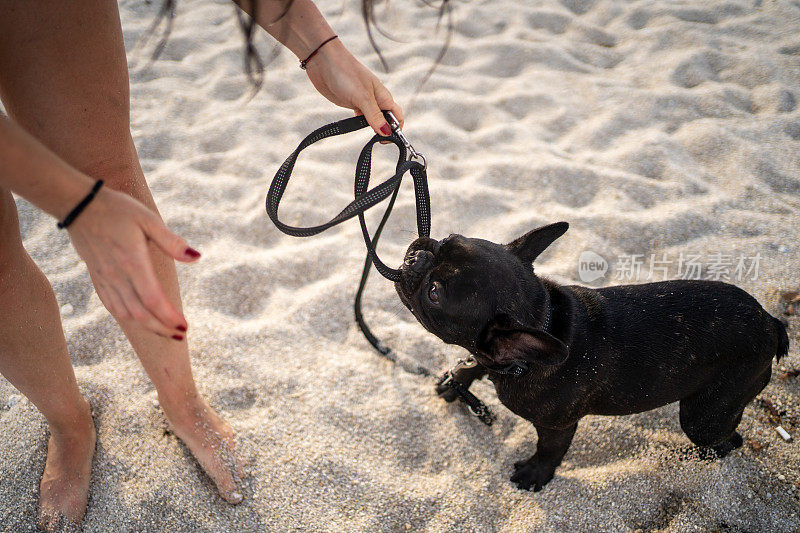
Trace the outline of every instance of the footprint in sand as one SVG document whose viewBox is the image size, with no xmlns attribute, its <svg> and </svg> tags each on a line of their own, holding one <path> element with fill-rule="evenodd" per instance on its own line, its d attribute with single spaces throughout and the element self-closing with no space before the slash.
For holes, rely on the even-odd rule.
<svg viewBox="0 0 800 533">
<path fill-rule="evenodd" d="M 565 7 L 577 15 L 582 15 L 588 12 L 595 4 L 596 0 L 560 0 L 560 3 Z"/>
<path fill-rule="evenodd" d="M 695 54 L 688 59 L 684 61 L 676 67 L 671 76 L 672 82 L 680 87 L 689 88 L 695 87 L 707 81 L 717 81 L 719 73 L 729 66 L 730 61 L 723 55 L 710 50 L 706 50 Z"/>
<path fill-rule="evenodd" d="M 571 22 L 571 17 L 554 11 L 542 10 L 536 10 L 527 16 L 527 26 L 533 29 L 543 29 L 553 34 L 560 34 L 564 33 Z"/>
</svg>

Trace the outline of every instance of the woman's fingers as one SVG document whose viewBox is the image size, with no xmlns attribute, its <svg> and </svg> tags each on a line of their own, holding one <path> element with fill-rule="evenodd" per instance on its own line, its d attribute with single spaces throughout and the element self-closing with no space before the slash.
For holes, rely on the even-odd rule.
<svg viewBox="0 0 800 533">
<path fill-rule="evenodd" d="M 92 275 L 92 280 L 97 294 L 100 300 L 109 312 L 115 317 L 119 319 L 127 319 L 128 310 L 116 292 L 106 284 Z"/>
<path fill-rule="evenodd" d="M 402 130 L 404 123 L 404 115 L 401 107 L 397 103 L 392 100 L 390 105 L 386 106 L 380 106 L 392 112 L 399 123 Z"/>
<path fill-rule="evenodd" d="M 136 249 L 138 255 L 131 262 L 130 267 L 126 273 L 129 277 L 131 289 L 130 298 L 142 303 L 138 306 L 146 310 L 148 323 L 151 319 L 159 324 L 159 328 L 149 328 L 156 332 L 169 337 L 181 337 L 180 341 L 188 327 L 186 319 L 169 300 L 158 280 L 147 250 L 146 245 Z"/>
<path fill-rule="evenodd" d="M 400 124 L 401 130 L 404 124 L 404 114 L 401 107 L 394 100 L 391 94 L 386 87 L 381 84 L 381 82 L 376 79 L 374 82 L 374 93 L 376 102 L 380 108 L 387 111 L 391 111 Z"/>
<path fill-rule="evenodd" d="M 179 261 L 186 262 L 193 262 L 200 258 L 201 253 L 187 245 L 185 240 L 170 231 L 157 215 L 152 214 L 143 221 L 142 228 L 147 238 L 152 241 L 165 253 L 169 256 Z"/>
<path fill-rule="evenodd" d="M 123 282 L 124 283 L 116 283 L 112 286 L 107 288 L 112 300 L 116 302 L 115 306 L 121 306 L 125 309 L 114 315 L 118 320 L 133 321 L 155 333 L 163 337 L 171 337 L 177 340 L 182 340 L 184 335 L 173 333 L 144 308 L 131 285 Z"/>
<path fill-rule="evenodd" d="M 375 132 L 380 135 L 387 136 L 391 135 L 391 128 L 387 122 L 381 109 L 375 99 L 373 94 L 366 94 L 359 104 L 359 109 Z"/>
<path fill-rule="evenodd" d="M 126 322 L 133 321 L 161 336 L 180 340 L 184 337 L 187 326 L 185 318 L 176 310 L 164 293 L 162 288 L 155 275 L 146 245 L 131 246 L 132 252 L 124 256 L 112 255 L 104 268 L 92 274 L 92 279 L 101 301 L 117 320 Z"/>
<path fill-rule="evenodd" d="M 132 319 L 155 333 L 164 337 L 172 338 L 176 340 L 183 340 L 185 334 L 175 326 L 175 321 L 167 321 L 157 318 L 149 309 L 145 307 L 144 298 L 139 294 L 133 282 L 125 284 L 121 284 L 116 287 L 128 310 Z"/>
</svg>

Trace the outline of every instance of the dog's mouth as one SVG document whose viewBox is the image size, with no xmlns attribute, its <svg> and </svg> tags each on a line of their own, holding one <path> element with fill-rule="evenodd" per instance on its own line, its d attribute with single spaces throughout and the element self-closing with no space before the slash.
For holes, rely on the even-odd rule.
<svg viewBox="0 0 800 533">
<path fill-rule="evenodd" d="M 455 331 L 441 318 L 442 308 L 438 312 L 432 311 L 431 305 L 427 304 L 427 297 L 429 280 L 434 269 L 446 268 L 450 252 L 440 253 L 444 247 L 458 235 L 452 235 L 440 241 L 425 237 L 421 237 L 412 242 L 406 252 L 403 263 L 400 267 L 401 280 L 395 283 L 396 291 L 401 301 L 409 310 L 423 327 L 446 343 L 459 345 L 471 351 L 475 348 L 477 340 L 464 342 L 464 336 Z"/>
<path fill-rule="evenodd" d="M 400 267 L 401 280 L 395 283 L 396 290 L 402 302 L 413 312 L 412 298 L 419 288 L 420 284 L 425 277 L 434 267 L 437 254 L 441 246 L 439 241 L 426 237 L 420 237 L 411 243 L 405 255 L 403 263 Z"/>
</svg>

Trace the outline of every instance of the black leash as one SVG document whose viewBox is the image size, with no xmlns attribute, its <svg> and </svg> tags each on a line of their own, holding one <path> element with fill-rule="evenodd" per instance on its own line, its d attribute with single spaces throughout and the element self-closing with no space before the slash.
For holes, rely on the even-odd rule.
<svg viewBox="0 0 800 533">
<path fill-rule="evenodd" d="M 432 376 L 431 371 L 421 364 L 403 359 L 375 336 L 365 322 L 361 307 L 363 294 L 372 265 L 383 276 L 393 282 L 401 281 L 400 271 L 389 267 L 381 261 L 376 252 L 377 243 L 394 206 L 404 176 L 409 173 L 413 180 L 415 192 L 417 227 L 419 236 L 429 237 L 431 218 L 425 158 L 416 152 L 404 136 L 395 117 L 390 112 L 384 112 L 392 128 L 392 134 L 387 137 L 375 135 L 369 140 L 360 153 L 356 167 L 354 190 L 355 199 L 338 214 L 326 223 L 309 227 L 292 226 L 279 221 L 278 209 L 300 152 L 315 143 L 326 138 L 352 132 L 369 126 L 364 116 L 357 116 L 326 125 L 309 134 L 279 168 L 270 186 L 266 201 L 267 214 L 279 230 L 289 235 L 301 237 L 313 236 L 354 217 L 358 217 L 367 250 L 367 254 L 354 303 L 355 320 L 366 339 L 381 355 L 410 373 L 425 376 Z M 400 149 L 394 175 L 369 190 L 373 146 L 382 141 L 393 142 Z M 463 402 L 488 426 L 495 418 L 486 405 L 453 377 L 457 364 L 452 371 L 448 371 L 436 384 L 451 387 Z M 364 216 L 364 212 L 389 197 L 389 201 L 374 235 L 370 236 Z"/>
<path fill-rule="evenodd" d="M 491 425 L 497 417 L 489 410 L 488 406 L 468 390 L 467 386 L 458 381 L 455 376 L 460 369 L 473 367 L 478 364 L 471 354 L 465 359 L 459 360 L 457 364 L 451 369 L 445 372 L 438 380 L 436 384 L 436 390 L 441 393 L 441 388 L 445 386 L 453 390 L 462 402 L 466 404 L 472 413 L 487 425 Z"/>
<path fill-rule="evenodd" d="M 281 166 L 275 176 L 269 189 L 266 201 L 267 214 L 279 230 L 289 235 L 301 237 L 313 236 L 358 215 L 369 256 L 377 270 L 390 281 L 400 281 L 400 272 L 385 265 L 377 255 L 363 216 L 365 211 L 392 195 L 392 206 L 405 174 L 409 172 L 413 178 L 415 189 L 418 232 L 420 236 L 430 236 L 430 210 L 426 168 L 417 161 L 407 159 L 407 148 L 395 130 L 390 137 L 375 135 L 362 150 L 357 163 L 355 179 L 355 199 L 338 214 L 326 223 L 310 227 L 298 227 L 285 224 L 278 219 L 278 207 L 283 195 L 300 152 L 309 146 L 323 139 L 356 131 L 369 125 L 363 116 L 356 116 L 321 127 L 307 136 Z M 368 190 L 371 168 L 372 146 L 381 141 L 391 141 L 399 147 L 399 155 L 395 174 L 380 184 Z M 387 220 L 391 210 L 387 208 L 382 223 Z"/>
</svg>

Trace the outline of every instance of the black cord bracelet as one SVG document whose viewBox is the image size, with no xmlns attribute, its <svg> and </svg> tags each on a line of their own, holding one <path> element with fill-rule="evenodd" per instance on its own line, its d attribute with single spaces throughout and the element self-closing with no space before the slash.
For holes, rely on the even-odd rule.
<svg viewBox="0 0 800 533">
<path fill-rule="evenodd" d="M 97 193 L 103 185 L 103 180 L 97 180 L 90 192 L 81 201 L 64 219 L 63 221 L 57 223 L 57 228 L 62 229 L 67 228 L 73 222 L 95 197 Z"/>
</svg>

